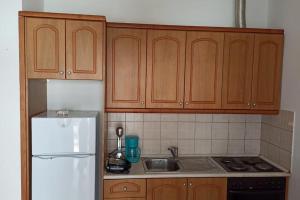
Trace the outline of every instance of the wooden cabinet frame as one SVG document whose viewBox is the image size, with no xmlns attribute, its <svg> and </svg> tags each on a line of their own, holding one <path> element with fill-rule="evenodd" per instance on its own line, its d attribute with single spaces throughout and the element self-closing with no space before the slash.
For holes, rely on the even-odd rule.
<svg viewBox="0 0 300 200">
<path fill-rule="evenodd" d="M 65 14 L 59 13 L 47 13 L 41 12 L 19 11 L 19 61 L 20 69 L 19 73 L 20 81 L 20 119 L 21 127 L 20 125 L 21 151 L 21 200 L 31 200 L 31 146 L 30 121 L 31 117 L 39 113 L 43 112 L 47 110 L 47 95 L 46 78 L 48 77 L 37 77 L 34 79 L 29 80 L 27 73 L 28 68 L 26 65 L 25 53 L 26 49 L 25 44 L 25 21 L 27 17 L 34 18 L 57 19 L 87 21 L 100 21 L 105 22 L 105 17 L 101 16 L 89 15 Z M 105 51 L 103 51 L 103 58 L 105 57 Z M 105 59 L 104 58 L 102 62 L 104 63 Z M 105 40 L 103 44 L 105 46 Z M 103 160 L 99 161 L 103 163 Z"/>
</svg>

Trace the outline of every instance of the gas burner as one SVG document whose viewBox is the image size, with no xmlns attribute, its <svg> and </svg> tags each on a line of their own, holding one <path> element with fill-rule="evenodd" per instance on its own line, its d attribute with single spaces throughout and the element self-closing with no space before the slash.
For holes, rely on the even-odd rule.
<svg viewBox="0 0 300 200">
<path fill-rule="evenodd" d="M 222 158 L 221 162 L 225 164 L 234 163 L 235 163 L 234 159 L 232 158 Z"/>
<path fill-rule="evenodd" d="M 265 163 L 258 163 L 254 165 L 254 169 L 255 168 L 260 171 L 272 171 L 273 170 L 273 166 L 269 165 L 271 164 Z"/>
<path fill-rule="evenodd" d="M 241 159 L 244 164 L 251 165 L 255 165 L 262 162 L 263 161 L 259 158 L 253 157 L 254 158 L 249 158 Z"/>
<path fill-rule="evenodd" d="M 237 163 L 230 163 L 226 165 L 228 166 L 227 167 L 232 170 L 235 171 L 248 171 L 249 167 L 245 165 Z"/>
</svg>

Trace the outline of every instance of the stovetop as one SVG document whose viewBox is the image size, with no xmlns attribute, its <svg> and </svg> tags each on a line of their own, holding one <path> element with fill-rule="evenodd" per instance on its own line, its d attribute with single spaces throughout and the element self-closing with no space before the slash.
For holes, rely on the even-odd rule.
<svg viewBox="0 0 300 200">
<path fill-rule="evenodd" d="M 282 172 L 282 171 L 271 164 L 264 160 L 259 157 L 213 157 L 214 160 L 220 165 L 228 172 Z"/>
</svg>

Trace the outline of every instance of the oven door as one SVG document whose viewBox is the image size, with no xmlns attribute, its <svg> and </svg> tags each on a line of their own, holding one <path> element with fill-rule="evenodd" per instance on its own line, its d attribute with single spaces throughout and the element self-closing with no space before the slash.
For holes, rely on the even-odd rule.
<svg viewBox="0 0 300 200">
<path fill-rule="evenodd" d="M 230 190 L 229 192 L 228 190 L 228 200 L 284 200 L 285 198 L 285 192 L 283 191 L 273 191 L 275 190 L 269 191 L 234 191 Z"/>
</svg>

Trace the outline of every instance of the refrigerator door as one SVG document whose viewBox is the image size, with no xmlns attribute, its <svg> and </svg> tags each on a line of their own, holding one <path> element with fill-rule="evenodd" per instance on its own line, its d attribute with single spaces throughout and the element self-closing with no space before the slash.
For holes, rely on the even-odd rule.
<svg viewBox="0 0 300 200">
<path fill-rule="evenodd" d="M 32 120 L 32 155 L 54 154 L 91 153 L 95 154 L 96 148 L 96 117 L 92 118 L 61 118 L 47 118 L 34 117 Z"/>
<path fill-rule="evenodd" d="M 81 156 L 77 158 L 75 157 L 59 157 L 51 159 L 47 159 L 47 157 L 32 157 L 32 200 L 95 200 L 95 156 Z"/>
</svg>

